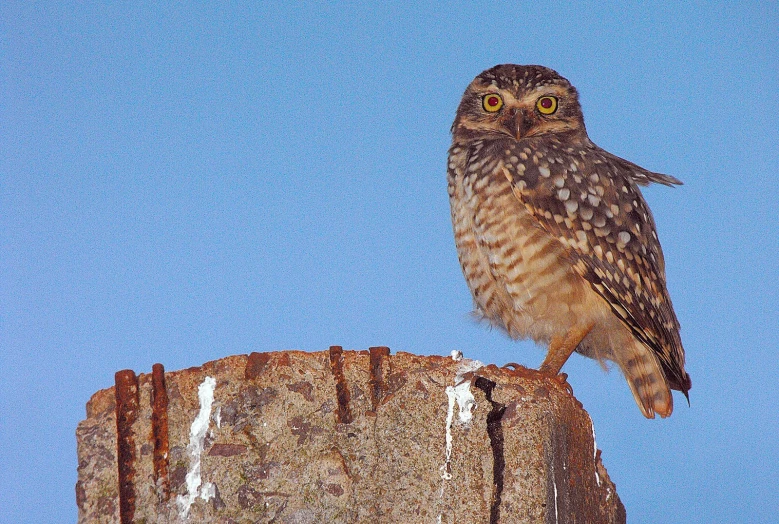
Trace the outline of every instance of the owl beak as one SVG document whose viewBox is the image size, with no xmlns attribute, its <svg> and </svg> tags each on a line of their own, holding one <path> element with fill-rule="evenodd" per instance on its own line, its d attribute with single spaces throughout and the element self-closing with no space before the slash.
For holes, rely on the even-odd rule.
<svg viewBox="0 0 779 524">
<path fill-rule="evenodd" d="M 518 141 L 529 136 L 534 124 L 532 117 L 526 111 L 519 109 L 512 109 L 506 116 L 505 126 Z"/>
</svg>

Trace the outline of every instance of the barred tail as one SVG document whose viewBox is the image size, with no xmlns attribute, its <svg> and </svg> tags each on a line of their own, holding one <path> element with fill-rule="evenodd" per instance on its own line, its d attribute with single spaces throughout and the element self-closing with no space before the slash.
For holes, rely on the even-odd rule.
<svg viewBox="0 0 779 524">
<path fill-rule="evenodd" d="M 673 399 L 664 374 L 655 355 L 639 341 L 635 340 L 624 352 L 621 359 L 618 363 L 629 385 L 638 406 L 645 417 L 652 418 L 657 414 L 664 418 L 670 416 L 673 410 Z"/>
</svg>

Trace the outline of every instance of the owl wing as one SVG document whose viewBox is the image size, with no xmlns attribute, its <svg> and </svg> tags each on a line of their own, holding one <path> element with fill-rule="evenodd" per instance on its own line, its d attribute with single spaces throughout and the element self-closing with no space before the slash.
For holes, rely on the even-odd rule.
<svg viewBox="0 0 779 524">
<path fill-rule="evenodd" d="M 655 230 L 653 217 L 636 184 L 653 182 L 672 183 L 677 179 L 648 171 L 612 155 L 593 145 L 574 148 L 547 137 L 543 139 L 528 139 L 508 144 L 505 149 L 504 173 L 510 181 L 515 195 L 538 221 L 539 226 L 563 244 L 576 272 L 588 281 L 594 290 L 604 298 L 614 312 L 636 337 L 656 353 L 672 388 L 686 392 L 689 387 L 689 378 L 683 369 L 684 355 L 679 334 L 679 326 L 666 287 L 663 255 Z"/>
<path fill-rule="evenodd" d="M 603 159 L 607 161 L 622 172 L 628 174 L 637 185 L 647 186 L 652 183 L 659 183 L 667 186 L 684 185 L 681 181 L 673 176 L 649 171 L 631 162 L 616 156 L 601 149 L 597 148 Z"/>
</svg>

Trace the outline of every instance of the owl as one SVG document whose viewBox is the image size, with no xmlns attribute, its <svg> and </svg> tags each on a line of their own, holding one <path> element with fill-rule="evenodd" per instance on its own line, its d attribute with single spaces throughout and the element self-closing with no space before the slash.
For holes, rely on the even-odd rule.
<svg viewBox="0 0 779 524">
<path fill-rule="evenodd" d="M 573 351 L 620 368 L 644 417 L 669 416 L 673 409 L 672 388 L 687 396 L 692 383 L 684 368 L 685 356 L 678 323 L 666 286 L 664 260 L 652 214 L 638 187 L 654 182 L 671 186 L 682 183 L 674 177 L 652 172 L 601 149 L 588 138 L 576 89 L 554 70 L 542 66 L 498 65 L 479 74 L 465 91 L 452 126 L 453 139 L 448 158 L 448 187 L 455 241 L 462 270 L 474 300 L 476 314 L 514 339 L 531 339 L 549 347 L 540 371 L 556 376 Z"/>
</svg>

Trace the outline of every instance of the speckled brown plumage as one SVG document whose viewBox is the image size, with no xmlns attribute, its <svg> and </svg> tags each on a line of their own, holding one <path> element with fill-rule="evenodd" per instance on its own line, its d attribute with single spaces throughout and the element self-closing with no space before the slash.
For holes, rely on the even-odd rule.
<svg viewBox="0 0 779 524">
<path fill-rule="evenodd" d="M 681 183 L 673 177 L 651 172 L 598 148 L 587 136 L 576 89 L 555 71 L 541 66 L 500 65 L 481 73 L 468 87 L 459 106 L 453 128 L 453 142 L 449 152 L 448 183 L 456 245 L 466 280 L 472 292 L 477 313 L 515 338 L 528 338 L 550 345 L 550 355 L 567 344 L 586 356 L 615 363 L 621 368 L 644 416 L 669 416 L 674 406 L 669 388 L 680 390 L 686 395 L 692 382 L 684 369 L 684 354 L 677 320 L 666 288 L 664 262 L 652 215 L 637 186 L 657 182 L 668 185 Z M 563 362 L 548 365 L 555 373 Z"/>
</svg>

